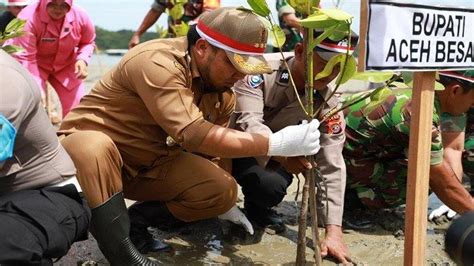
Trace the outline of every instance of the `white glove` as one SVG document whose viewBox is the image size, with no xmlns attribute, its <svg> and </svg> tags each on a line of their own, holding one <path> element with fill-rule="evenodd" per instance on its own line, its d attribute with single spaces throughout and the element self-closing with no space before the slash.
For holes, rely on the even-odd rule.
<svg viewBox="0 0 474 266">
<path fill-rule="evenodd" d="M 447 206 L 443 204 L 443 205 L 432 211 L 431 212 L 429 215 L 428 219 L 431 221 L 436 218 L 438 218 L 446 214 L 447 218 L 452 219 L 457 213 L 451 209 Z"/>
<path fill-rule="evenodd" d="M 306 120 L 301 124 L 286 127 L 270 135 L 269 140 L 269 147 L 268 156 L 284 156 L 288 157 L 312 155 L 317 153 L 320 148 L 320 141 L 319 143 L 320 133 L 318 129 L 319 125 L 319 121 L 317 119 L 313 119 L 309 124 Z"/>
<path fill-rule="evenodd" d="M 218 216 L 218 218 L 223 220 L 227 220 L 239 225 L 243 226 L 246 230 L 248 232 L 252 235 L 254 234 L 254 230 L 252 225 L 247 218 L 244 213 L 243 214 L 237 206 L 233 206 L 230 210 L 223 214 Z"/>
</svg>

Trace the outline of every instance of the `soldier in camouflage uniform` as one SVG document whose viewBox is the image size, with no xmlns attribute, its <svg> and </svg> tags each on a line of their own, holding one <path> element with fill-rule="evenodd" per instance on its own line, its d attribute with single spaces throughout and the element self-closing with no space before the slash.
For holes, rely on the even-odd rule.
<svg viewBox="0 0 474 266">
<path fill-rule="evenodd" d="M 246 78 L 234 84 L 234 90 L 236 95 L 235 122 L 234 128 L 250 133 L 270 134 L 286 126 L 300 123 L 308 118 L 297 100 L 297 96 L 289 78 L 289 70 L 293 76 L 297 92 L 304 100 L 304 66 L 305 58 L 302 43 L 297 43 L 295 50 L 295 56 L 286 57 L 289 69 L 285 65 L 279 54 L 268 55 L 267 60 L 273 68 L 273 72 L 269 74 L 247 76 Z M 252 157 L 233 159 L 233 175 L 239 184 L 245 197 L 244 204 L 247 216 L 252 222 L 262 227 L 269 226 L 277 231 L 284 226 L 282 219 L 273 212 L 271 208 L 282 201 L 293 179 L 293 174 L 299 174 L 311 166 L 305 157 Z M 315 157 L 316 162 L 327 187 L 318 179 L 325 193 L 318 193 L 318 195 L 327 195 L 327 204 L 324 196 L 319 205 L 322 211 L 319 213 L 326 228 L 326 236 L 322 243 L 322 254 L 335 256 L 342 264 L 350 261 L 347 248 L 343 242 L 341 229 L 346 175 L 342 151 L 344 140 L 344 120 L 341 112 L 330 118 L 320 126 L 321 136 L 321 149 Z M 325 38 L 315 49 L 314 58 L 314 73 L 318 73 L 323 70 L 328 60 L 333 56 L 346 51 L 348 41 L 335 42 Z M 315 99 L 314 104 L 315 110 L 323 104 L 322 114 L 326 114 L 340 103 L 336 96 L 324 103 L 322 99 L 327 99 L 332 89 L 327 84 L 337 76 L 338 72 L 336 68 L 330 76 L 316 81 L 314 85 L 315 91 Z M 352 32 L 350 52 L 354 50 L 358 40 L 358 36 Z M 322 32 L 316 31 L 316 36 Z"/>
<path fill-rule="evenodd" d="M 180 18 L 176 19 L 169 15 L 168 18 L 168 27 L 166 36 L 158 36 L 162 38 L 167 37 L 172 38 L 177 37 L 181 37 L 186 35 L 190 25 L 195 22 L 200 15 L 206 12 L 216 9 L 220 7 L 220 0 L 188 0 L 183 2 L 183 13 Z M 143 19 L 139 27 L 132 36 L 129 42 L 129 50 L 140 43 L 140 38 L 151 26 L 155 24 L 162 14 L 173 9 L 176 5 L 175 1 L 167 0 L 154 0 L 150 9 Z"/>
<path fill-rule="evenodd" d="M 474 191 L 474 108 L 470 108 L 467 114 L 467 123 L 465 133 L 465 137 L 464 150 L 462 164 L 464 172 L 471 180 L 471 191 Z"/>
<path fill-rule="evenodd" d="M 302 36 L 300 33 L 300 25 L 297 19 L 301 15 L 295 11 L 295 9 L 288 4 L 287 0 L 276 0 L 276 9 L 278 13 L 278 16 L 281 29 L 284 31 L 286 38 L 285 44 L 282 46 L 281 50 L 284 52 L 293 51 L 296 44 L 302 41 Z M 275 52 L 279 50 L 278 48 L 274 48 Z"/>
<path fill-rule="evenodd" d="M 406 184 L 408 147 L 411 115 L 411 106 L 412 90 L 395 90 L 381 103 L 374 102 L 368 98 L 348 108 L 344 112 L 346 123 L 346 141 L 343 152 L 347 168 L 347 187 L 355 190 L 362 203 L 369 208 L 380 208 L 395 207 L 404 203 L 406 195 Z M 456 177 L 458 175 L 449 160 L 443 155 L 444 151 L 443 146 L 449 148 L 449 144 L 442 142 L 442 131 L 460 134 L 465 131 L 465 113 L 474 103 L 474 91 L 467 72 L 441 72 L 441 81 L 447 88 L 443 91 L 437 91 L 435 99 L 432 130 L 430 169 L 430 186 L 443 202 L 454 210 L 461 213 L 474 209 L 474 204 L 473 200 Z M 359 93 L 345 98 L 344 103 L 351 102 L 363 93 Z"/>
</svg>

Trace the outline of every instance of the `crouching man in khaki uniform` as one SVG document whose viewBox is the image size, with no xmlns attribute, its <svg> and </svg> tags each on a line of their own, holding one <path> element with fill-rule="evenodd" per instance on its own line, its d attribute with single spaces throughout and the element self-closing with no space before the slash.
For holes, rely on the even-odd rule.
<svg viewBox="0 0 474 266">
<path fill-rule="evenodd" d="M 139 254 L 129 238 L 130 223 L 122 196 L 139 201 L 153 201 L 134 205 L 132 214 L 140 217 L 133 218 L 131 237 L 137 245 L 154 245 L 149 235 L 144 244 L 139 237 L 132 236 L 153 223 L 189 222 L 218 216 L 242 224 L 252 233 L 253 229 L 243 214 L 235 207 L 237 187 L 233 177 L 224 170 L 207 159 L 192 152 L 214 157 L 291 156 L 315 154 L 319 149 L 319 121 L 304 125 L 288 127 L 274 134 L 251 134 L 225 128 L 233 111 L 235 98 L 230 88 L 247 74 L 257 74 L 271 72 L 270 68 L 263 56 L 267 40 L 267 30 L 259 18 L 251 12 L 234 8 L 221 8 L 205 14 L 190 31 L 187 37 L 155 40 L 138 45 L 127 53 L 118 65 L 101 79 L 93 89 L 65 119 L 59 133 L 67 136 L 61 141 L 77 166 L 79 181 L 92 209 L 91 231 L 107 259 L 113 264 L 153 264 L 147 258 Z"/>
<path fill-rule="evenodd" d="M 282 60 L 277 56 L 272 55 L 273 60 L 268 60 L 272 66 L 272 73 L 261 75 L 250 75 L 235 84 L 233 88 L 237 97 L 234 128 L 250 133 L 270 134 L 290 125 L 297 125 L 303 120 L 308 119 L 297 99 L 295 91 L 291 84 L 288 71 L 292 73 L 298 93 L 304 101 L 304 69 L 305 57 L 302 43 L 298 43 L 295 48 L 295 55 L 285 59 L 290 69 L 288 70 Z M 304 157 L 267 157 L 233 159 L 233 175 L 241 186 L 245 199 L 245 208 L 247 216 L 251 221 L 263 227 L 267 226 L 272 227 L 277 231 L 285 229 L 282 219 L 270 208 L 281 202 L 286 194 L 286 190 L 293 180 L 293 174 L 298 174 L 311 167 L 309 161 Z M 322 254 L 335 256 L 340 262 L 346 263 L 349 259 L 349 252 L 343 241 L 341 229 L 346 178 L 346 171 L 342 153 L 344 141 L 344 119 L 341 111 L 321 125 L 321 150 L 316 156 L 316 162 L 324 180 L 327 185 L 327 189 L 322 180 L 318 180 L 324 192 L 318 195 L 327 195 L 327 202 L 324 197 L 319 204 L 321 212 L 322 222 L 326 227 L 326 236 L 322 243 Z M 328 39 L 323 40 L 315 49 L 314 58 L 314 70 L 315 75 L 323 70 L 326 64 L 331 57 L 340 53 L 345 53 L 348 44 L 347 39 L 340 42 L 334 42 Z M 314 106 L 316 111 L 322 103 L 322 115 L 337 107 L 339 100 L 335 97 L 331 98 L 328 102 L 324 102 L 332 91 L 327 85 L 339 74 L 340 69 L 336 68 L 329 77 L 315 81 L 315 97 Z M 350 49 L 352 52 L 357 43 L 358 37 L 353 33 Z M 316 36 L 322 32 L 315 32 Z"/>
</svg>

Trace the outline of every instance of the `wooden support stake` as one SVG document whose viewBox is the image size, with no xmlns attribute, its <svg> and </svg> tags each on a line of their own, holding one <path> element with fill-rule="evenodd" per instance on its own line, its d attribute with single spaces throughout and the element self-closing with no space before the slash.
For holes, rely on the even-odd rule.
<svg viewBox="0 0 474 266">
<path fill-rule="evenodd" d="M 426 233 L 429 178 L 432 120 L 434 101 L 435 72 L 418 72 L 414 74 L 414 84 L 412 100 L 412 112 L 410 126 L 408 175 L 407 186 L 406 211 L 405 222 L 405 238 L 404 261 L 404 266 L 416 266 L 425 264 Z"/>
<path fill-rule="evenodd" d="M 358 72 L 364 72 L 365 70 L 366 45 L 366 41 L 368 26 L 368 0 L 361 0 L 360 11 L 360 30 L 359 34 L 360 38 L 359 46 L 358 67 Z"/>
</svg>

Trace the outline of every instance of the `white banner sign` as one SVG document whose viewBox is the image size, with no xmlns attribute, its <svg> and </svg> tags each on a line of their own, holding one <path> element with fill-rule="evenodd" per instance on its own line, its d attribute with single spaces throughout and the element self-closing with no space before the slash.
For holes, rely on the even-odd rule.
<svg viewBox="0 0 474 266">
<path fill-rule="evenodd" d="M 414 71 L 474 68 L 474 9 L 451 8 L 435 6 L 429 6 L 369 0 L 369 8 L 368 29 L 366 43 L 366 70 L 407 70 Z"/>
</svg>

